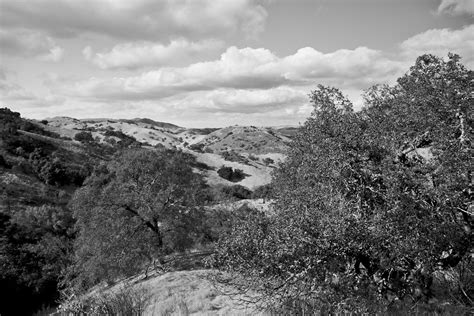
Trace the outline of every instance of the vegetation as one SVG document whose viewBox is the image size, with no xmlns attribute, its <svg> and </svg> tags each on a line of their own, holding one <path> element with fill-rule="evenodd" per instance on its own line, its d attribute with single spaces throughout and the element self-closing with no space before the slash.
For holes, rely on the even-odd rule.
<svg viewBox="0 0 474 316">
<path fill-rule="evenodd" d="M 274 187 L 276 194 L 276 216 L 268 217 L 258 214 L 236 226 L 228 238 L 221 242 L 215 266 L 246 276 L 244 286 L 257 288 L 263 293 L 265 301 L 296 312 L 352 312 L 369 313 L 382 312 L 437 299 L 448 300 L 452 304 L 471 305 L 474 297 L 472 253 L 473 249 L 472 180 L 472 88 L 473 72 L 462 66 L 457 55 L 450 55 L 447 61 L 427 54 L 418 58 L 415 65 L 393 86 L 376 86 L 366 91 L 366 107 L 360 112 L 354 111 L 350 102 L 337 89 L 320 86 L 310 96 L 314 111 L 291 143 L 288 159 L 276 173 Z M 438 292 L 445 287 L 439 277 L 454 272 L 459 283 L 450 295 L 443 296 Z M 462 266 L 469 271 L 464 280 L 454 269 Z"/>
<path fill-rule="evenodd" d="M 223 166 L 217 170 L 218 175 L 222 178 L 229 181 L 234 182 L 239 182 L 243 180 L 246 176 L 244 172 L 242 170 L 238 169 L 234 169 L 230 167 Z"/>
<path fill-rule="evenodd" d="M 462 65 L 459 56 L 450 54 L 446 60 L 423 54 L 395 86 L 379 85 L 366 90 L 363 110 L 355 111 L 350 101 L 337 88 L 318 86 L 310 95 L 313 113 L 299 130 L 287 130 L 292 139 L 285 162 L 275 165 L 273 182 L 251 191 L 240 185 L 208 187 L 202 176 L 212 168 L 181 151 L 167 149 L 162 145 L 143 149 L 133 137 L 111 130 L 104 130 L 106 144 L 96 142 L 89 131 L 79 131 L 74 138 L 82 143 L 67 141 L 48 131 L 47 122 L 34 123 L 5 108 L 0 110 L 0 278 L 1 315 L 28 314 L 56 303 L 61 291 L 66 294 L 62 312 L 97 314 L 141 314 L 150 297 L 146 292 L 119 291 L 90 295 L 91 287 L 149 271 L 172 261 L 174 267 L 203 267 L 185 259 L 191 250 L 203 250 L 215 252 L 205 261 L 226 275 L 225 284 L 243 293 L 257 293 L 255 301 L 275 314 L 402 314 L 415 313 L 460 314 L 472 312 L 474 297 L 472 140 L 473 118 L 473 72 Z M 225 209 L 229 200 L 257 198 L 272 199 L 273 210 L 267 213 L 243 206 L 236 210 Z M 220 178 L 239 183 L 247 176 L 242 170 L 224 166 L 216 170 Z M 223 158 L 240 162 L 248 160 L 222 142 Z M 170 128 L 176 127 L 145 119 L 132 121 Z M 188 146 L 192 150 L 201 152 L 209 150 L 203 143 Z M 268 166 L 276 163 L 270 157 L 262 160 Z M 243 129 L 248 134 L 260 132 L 254 129 Z M 248 159 L 257 161 L 258 157 L 249 153 Z"/>
<path fill-rule="evenodd" d="M 89 143 L 94 141 L 94 140 L 91 133 L 86 131 L 82 131 L 77 133 L 74 135 L 74 140 L 75 140 L 79 141 L 83 143 Z"/>
<path fill-rule="evenodd" d="M 230 197 L 233 198 L 241 200 L 244 199 L 250 199 L 252 196 L 252 192 L 248 189 L 240 185 L 234 185 L 230 186 L 226 186 L 222 189 L 224 193 L 225 194 Z"/>
<path fill-rule="evenodd" d="M 75 286 L 86 288 L 103 280 L 111 281 L 120 276 L 135 274 L 156 258 L 175 251 L 182 251 L 190 247 L 199 236 L 196 223 L 202 216 L 200 208 L 205 199 L 204 184 L 200 176 L 192 172 L 189 156 L 181 152 L 168 150 L 154 151 L 136 149 L 126 151 L 111 162 L 97 168 L 81 189 L 76 192 L 71 204 L 74 214 L 78 236 L 75 244 L 77 262 L 72 272 L 71 278 Z"/>
<path fill-rule="evenodd" d="M 0 212 L 0 263 L 0 294 L 2 298 L 1 310 L 4 315 L 15 315 L 32 314 L 37 309 L 42 306 L 54 305 L 59 298 L 59 281 L 62 270 L 70 264 L 70 253 L 72 249 L 72 243 L 74 236 L 72 228 L 72 217 L 68 210 L 54 206 L 30 207 L 23 211 L 10 216 Z"/>
</svg>

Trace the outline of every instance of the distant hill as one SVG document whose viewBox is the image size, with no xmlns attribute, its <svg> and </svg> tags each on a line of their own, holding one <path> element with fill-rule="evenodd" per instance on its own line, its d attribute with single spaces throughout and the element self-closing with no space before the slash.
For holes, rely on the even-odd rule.
<svg viewBox="0 0 474 316">
<path fill-rule="evenodd" d="M 272 128 L 249 126 L 232 126 L 217 130 L 209 134 L 199 143 L 215 152 L 219 152 L 231 150 L 238 152 L 253 154 L 280 153 L 284 153 L 287 145 L 290 139 Z"/>
<path fill-rule="evenodd" d="M 23 314 L 28 314 L 37 309 L 44 303 L 54 305 L 58 297 L 57 282 L 61 266 L 68 260 L 63 254 L 72 249 L 74 239 L 73 216 L 68 206 L 76 190 L 81 187 L 93 170 L 101 164 L 110 160 L 123 149 L 140 147 L 152 150 L 165 147 L 181 150 L 194 156 L 195 160 L 190 159 L 194 171 L 203 175 L 208 184 L 210 201 L 220 209 L 228 206 L 231 212 L 245 204 L 264 210 L 269 209 L 268 200 L 257 200 L 259 192 L 268 192 L 272 171 L 285 157 L 285 150 L 290 139 L 274 128 L 235 126 L 217 129 L 213 128 L 190 129 L 147 119 L 120 120 L 112 119 L 93 119 L 81 120 L 69 117 L 56 117 L 39 121 L 22 118 L 20 113 L 0 108 L 0 232 L 8 231 L 7 238 L 0 238 L 1 257 L 0 289 L 7 302 L 19 295 L 30 303 Z M 244 176 L 234 183 L 219 175 L 221 169 L 233 170 Z M 209 305 L 206 312 L 216 307 Z M 200 294 L 193 290 L 189 295 Z"/>
<path fill-rule="evenodd" d="M 151 119 L 145 118 L 135 118 L 131 120 L 121 119 L 119 120 L 121 121 L 129 123 L 142 123 L 161 128 L 172 129 L 179 129 L 180 127 L 176 125 L 170 123 L 162 122 L 158 122 Z"/>
<path fill-rule="evenodd" d="M 210 185 L 236 185 L 220 177 L 217 172 L 220 167 L 225 166 L 242 170 L 247 176 L 239 184 L 251 189 L 267 184 L 271 181 L 271 171 L 284 159 L 287 146 L 297 128 L 287 127 L 279 128 L 247 126 L 232 126 L 221 128 L 185 128 L 170 123 L 160 122 L 145 118 L 128 119 L 90 119 L 82 120 L 66 117 L 47 118 L 48 124 L 42 127 L 49 132 L 73 139 L 79 132 L 89 132 L 97 144 L 112 145 L 125 136 L 130 137 L 142 146 L 151 147 L 163 146 L 167 148 L 176 148 L 193 154 L 204 167 L 200 172 L 204 174 Z"/>
</svg>

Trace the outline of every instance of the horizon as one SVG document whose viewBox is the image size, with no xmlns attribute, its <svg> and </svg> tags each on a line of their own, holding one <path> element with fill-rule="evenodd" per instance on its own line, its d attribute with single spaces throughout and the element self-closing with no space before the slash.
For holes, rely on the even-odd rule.
<svg viewBox="0 0 474 316">
<path fill-rule="evenodd" d="M 92 118 L 94 117 L 86 118 L 78 118 L 67 116 L 60 116 L 48 117 L 39 119 L 24 117 L 22 114 L 22 117 L 29 120 L 33 120 L 37 121 L 46 120 L 46 121 L 58 118 L 62 118 L 75 119 L 82 121 L 97 121 L 108 120 L 125 121 L 129 120 L 133 121 L 135 120 L 150 119 L 146 117 L 136 117 L 128 119 L 126 118 L 120 118 L 100 117 Z M 172 122 L 164 121 L 160 121 L 153 119 L 150 120 L 158 123 L 162 123 L 174 125 L 180 128 L 190 129 L 211 128 L 215 128 L 219 129 L 229 127 L 240 126 L 247 127 L 252 125 L 244 125 L 240 124 L 226 125 L 215 127 L 209 127 L 205 126 L 199 127 L 178 125 Z M 257 126 L 255 127 L 276 128 L 296 128 L 300 126 L 299 124 L 290 125 L 292 124 L 285 125 L 265 125 Z"/>
<path fill-rule="evenodd" d="M 103 117 L 111 119 L 146 118 L 190 128 L 218 128 L 235 125 L 248 126 L 297 126 L 303 123 L 312 111 L 308 95 L 319 84 L 336 87 L 349 97 L 357 111 L 363 104 L 362 92 L 375 84 L 394 84 L 396 79 L 408 71 L 420 54 L 431 53 L 444 58 L 450 52 L 460 54 L 463 64 L 471 70 L 474 65 L 474 0 L 384 0 L 288 1 L 284 0 L 182 1 L 141 0 L 136 2 L 99 0 L 93 1 L 42 0 L 35 2 L 8 0 L 0 0 L 0 107 L 7 107 L 27 118 L 40 120 L 56 116 L 65 116 L 80 119 Z"/>
</svg>

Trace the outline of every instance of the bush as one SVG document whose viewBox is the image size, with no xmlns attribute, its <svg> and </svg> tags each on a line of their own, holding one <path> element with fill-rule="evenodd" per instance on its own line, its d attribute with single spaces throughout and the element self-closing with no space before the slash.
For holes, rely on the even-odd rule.
<svg viewBox="0 0 474 316">
<path fill-rule="evenodd" d="M 274 160 L 270 158 L 266 157 L 268 158 L 263 159 L 263 161 L 265 164 L 266 165 L 274 164 Z"/>
<path fill-rule="evenodd" d="M 228 161 L 237 162 L 248 163 L 249 161 L 248 159 L 236 152 L 232 150 L 228 151 L 225 151 L 221 153 L 222 157 L 226 160 Z"/>
<path fill-rule="evenodd" d="M 80 132 L 75 134 L 74 136 L 74 140 L 79 141 L 82 143 L 90 143 L 94 141 L 94 140 L 91 133 L 90 132 L 82 131 Z"/>
<path fill-rule="evenodd" d="M 262 199 L 267 199 L 272 198 L 273 194 L 273 186 L 270 182 L 270 184 L 263 185 L 256 188 L 252 194 L 252 198 L 255 199 L 264 198 Z"/>
<path fill-rule="evenodd" d="M 234 185 L 232 186 L 227 186 L 222 189 L 223 192 L 227 195 L 234 198 L 241 199 L 250 199 L 252 195 L 252 192 L 248 189 L 247 188 L 240 185 Z"/>
<path fill-rule="evenodd" d="M 231 167 L 222 166 L 217 172 L 220 177 L 226 180 L 233 182 L 237 182 L 241 181 L 247 176 L 243 171 L 239 169 L 235 169 L 235 170 Z"/>
<path fill-rule="evenodd" d="M 203 152 L 204 144 L 200 143 L 196 143 L 198 144 L 193 144 L 189 146 L 189 150 L 190 149 L 197 152 L 201 152 L 201 153 Z"/>
</svg>

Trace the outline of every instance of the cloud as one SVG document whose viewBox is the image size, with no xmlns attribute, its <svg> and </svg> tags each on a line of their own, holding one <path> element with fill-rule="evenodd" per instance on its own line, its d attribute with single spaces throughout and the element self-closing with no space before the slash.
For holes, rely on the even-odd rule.
<svg viewBox="0 0 474 316">
<path fill-rule="evenodd" d="M 10 73 L 7 69 L 0 68 L 0 104 L 4 102 L 3 106 L 8 105 L 9 102 L 23 101 L 27 101 L 34 100 L 35 96 L 30 92 L 25 89 L 18 84 L 10 80 L 6 74 Z"/>
<path fill-rule="evenodd" d="M 438 14 L 445 14 L 445 13 L 453 15 L 467 15 L 474 16 L 474 1 L 472 0 L 442 0 L 437 10 Z"/>
<path fill-rule="evenodd" d="M 391 78 L 400 71 L 400 63 L 392 61 L 384 57 L 380 52 L 363 47 L 352 50 L 339 50 L 333 53 L 325 54 L 309 47 L 298 50 L 295 54 L 280 58 L 270 51 L 262 48 L 245 48 L 229 47 L 217 60 L 192 64 L 186 67 L 168 67 L 146 72 L 136 76 L 107 78 L 92 78 L 65 88 L 67 93 L 87 98 L 108 99 L 125 99 L 136 100 L 159 99 L 183 92 L 212 90 L 221 88 L 244 89 L 268 89 L 283 86 L 301 86 L 318 83 L 333 84 L 342 87 L 357 87 L 366 88 L 375 83 L 385 82 Z M 85 54 L 91 56 L 91 52 L 87 48 Z"/>
<path fill-rule="evenodd" d="M 254 37 L 263 30 L 267 14 L 266 10 L 255 0 L 155 0 L 40 0 L 33 1 L 20 0 L 2 0 L 2 17 L 0 24 L 7 28 L 23 27 L 46 31 L 60 37 L 71 37 L 86 33 L 102 34 L 118 38 L 125 38 L 137 40 L 155 40 L 170 36 L 172 37 L 181 36 L 189 38 L 211 37 L 216 35 L 244 34 L 249 37 Z"/>
<path fill-rule="evenodd" d="M 446 56 L 448 52 L 456 53 L 463 57 L 463 63 L 469 67 L 474 67 L 474 25 L 470 25 L 459 30 L 441 29 L 433 29 L 416 35 L 408 39 L 401 43 L 402 54 L 407 58 L 413 59 L 422 54 L 429 53 L 441 56 Z"/>
<path fill-rule="evenodd" d="M 169 98 L 166 102 L 170 103 L 177 109 L 187 110 L 192 109 L 197 112 L 214 113 L 239 113 L 243 114 L 258 113 L 264 113 L 272 111 L 280 110 L 289 106 L 298 106 L 306 102 L 308 98 L 306 89 L 297 89 L 287 86 L 268 89 L 228 89 L 224 88 L 206 92 L 192 92 L 178 98 Z"/>
<path fill-rule="evenodd" d="M 83 51 L 84 58 L 90 61 L 102 69 L 117 69 L 122 68 L 131 69 L 135 69 L 148 66 L 153 66 L 157 67 L 166 65 L 172 66 L 188 64 L 196 59 L 214 56 L 223 48 L 224 43 L 216 40 L 207 40 L 195 42 L 190 42 L 184 39 L 172 40 L 167 46 L 159 43 L 144 41 L 146 42 L 133 42 L 120 44 L 115 46 L 108 52 L 94 53 L 91 47 L 86 47 Z"/>
<path fill-rule="evenodd" d="M 359 47 L 353 50 L 341 49 L 331 53 L 324 54 L 310 47 L 300 48 L 295 54 L 283 58 L 281 62 L 281 68 L 283 73 L 286 78 L 292 81 L 302 81 L 306 83 L 317 81 L 323 81 L 327 84 L 332 84 L 341 87 L 353 86 L 364 87 L 380 82 L 385 82 L 400 71 L 400 63 L 389 59 L 384 56 L 382 52 L 364 47 Z"/>
<path fill-rule="evenodd" d="M 36 57 L 43 60 L 56 62 L 62 59 L 64 52 L 63 48 L 57 45 L 51 37 L 47 36 L 40 32 L 24 30 L 12 30 L 8 31 L 0 30 L 0 47 L 1 53 L 5 55 L 27 57 Z"/>
</svg>

